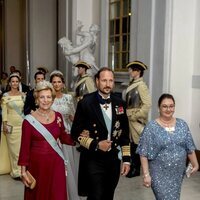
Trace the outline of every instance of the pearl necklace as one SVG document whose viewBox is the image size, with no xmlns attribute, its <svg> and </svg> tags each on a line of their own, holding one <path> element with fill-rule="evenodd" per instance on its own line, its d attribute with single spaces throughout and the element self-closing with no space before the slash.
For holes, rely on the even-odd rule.
<svg viewBox="0 0 200 200">
<path fill-rule="evenodd" d="M 40 112 L 38 108 L 37 111 L 37 112 L 40 116 L 45 117 L 47 122 L 49 122 L 50 118 L 49 120 L 49 115 L 51 110 L 50 110 L 46 113 L 42 113 L 41 110 Z"/>
<path fill-rule="evenodd" d="M 159 120 L 162 126 L 164 126 L 165 130 L 170 133 L 173 133 L 175 131 L 175 127 L 173 123 L 174 123 L 174 118 L 173 118 L 169 121 L 167 122 L 161 119 L 161 117 L 159 117 Z"/>
</svg>

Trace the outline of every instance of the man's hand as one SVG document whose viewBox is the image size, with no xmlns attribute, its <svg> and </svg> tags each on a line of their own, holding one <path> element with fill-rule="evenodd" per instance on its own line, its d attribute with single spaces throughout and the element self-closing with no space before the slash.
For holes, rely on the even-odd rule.
<svg viewBox="0 0 200 200">
<path fill-rule="evenodd" d="M 122 176 L 126 176 L 130 170 L 130 164 L 128 163 L 122 163 L 121 174 Z"/>
<path fill-rule="evenodd" d="M 111 150 L 112 141 L 108 140 L 103 140 L 99 142 L 98 145 L 98 149 L 102 150 L 102 151 L 106 152 Z"/>
</svg>

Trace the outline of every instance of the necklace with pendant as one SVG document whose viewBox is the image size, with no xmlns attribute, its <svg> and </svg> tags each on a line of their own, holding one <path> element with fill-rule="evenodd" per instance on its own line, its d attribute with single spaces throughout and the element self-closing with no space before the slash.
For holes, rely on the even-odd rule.
<svg viewBox="0 0 200 200">
<path fill-rule="evenodd" d="M 170 133 L 173 133 L 175 131 L 175 127 L 165 127 L 165 130 Z"/>
<path fill-rule="evenodd" d="M 169 121 L 167 122 L 163 120 L 159 117 L 159 120 L 162 126 L 164 126 L 165 130 L 170 133 L 173 133 L 175 130 L 174 122 L 174 118 L 173 118 Z"/>
<path fill-rule="evenodd" d="M 42 113 L 41 110 L 40 112 L 38 108 L 37 111 L 37 112 L 40 116 L 45 117 L 47 122 L 49 122 L 50 118 L 49 120 L 50 109 L 47 113 Z"/>
</svg>

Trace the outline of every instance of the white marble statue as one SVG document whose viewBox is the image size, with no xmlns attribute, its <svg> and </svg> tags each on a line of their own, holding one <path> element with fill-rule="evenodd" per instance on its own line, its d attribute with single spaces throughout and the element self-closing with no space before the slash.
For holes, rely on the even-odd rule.
<svg viewBox="0 0 200 200">
<path fill-rule="evenodd" d="M 83 25 L 81 21 L 78 21 L 77 26 L 76 34 L 77 38 L 77 43 L 76 45 L 72 45 L 71 41 L 65 37 L 61 38 L 58 42 L 58 43 L 61 47 L 63 49 L 63 53 L 69 62 L 71 62 L 73 65 L 77 63 L 78 60 L 81 60 L 86 62 L 91 65 L 91 71 L 87 71 L 92 75 L 94 75 L 99 69 L 96 64 L 94 54 L 96 44 L 97 36 L 97 35 L 99 31 L 99 26 L 95 24 L 93 24 L 89 27 L 89 31 L 82 31 Z M 74 70 L 74 76 L 76 73 L 75 68 Z"/>
</svg>

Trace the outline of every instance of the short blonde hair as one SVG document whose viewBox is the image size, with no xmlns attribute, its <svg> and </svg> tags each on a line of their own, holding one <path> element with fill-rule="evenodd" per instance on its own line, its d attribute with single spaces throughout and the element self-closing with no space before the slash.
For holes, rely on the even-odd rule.
<svg viewBox="0 0 200 200">
<path fill-rule="evenodd" d="M 51 91 L 53 100 L 55 99 L 56 95 L 55 91 L 52 85 L 49 81 L 43 80 L 45 81 L 42 81 L 36 84 L 36 86 L 34 90 L 34 96 L 36 100 L 38 96 L 38 94 L 39 92 L 45 90 L 49 90 Z"/>
</svg>

